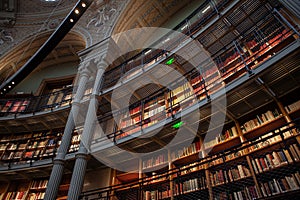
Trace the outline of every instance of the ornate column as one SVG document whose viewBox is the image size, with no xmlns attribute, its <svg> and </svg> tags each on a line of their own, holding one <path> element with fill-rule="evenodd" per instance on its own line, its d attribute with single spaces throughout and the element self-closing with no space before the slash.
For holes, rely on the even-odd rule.
<svg viewBox="0 0 300 200">
<path fill-rule="evenodd" d="M 51 200 L 56 199 L 59 188 L 60 183 L 64 172 L 65 157 L 68 151 L 72 137 L 72 134 L 75 126 L 74 117 L 78 116 L 80 102 L 84 94 L 86 87 L 88 81 L 91 74 L 91 72 L 87 69 L 85 65 L 82 65 L 79 69 L 78 87 L 73 101 L 71 110 L 69 114 L 67 122 L 65 127 L 63 136 L 62 137 L 61 144 L 58 150 L 57 155 L 54 160 L 53 162 L 53 166 L 52 170 L 46 191 L 44 200 Z"/>
<path fill-rule="evenodd" d="M 87 148 L 89 148 L 94 131 L 95 124 L 95 120 L 97 120 L 95 113 L 97 112 L 98 104 L 96 97 L 99 91 L 102 80 L 103 75 L 106 68 L 107 64 L 103 59 L 98 63 L 96 63 L 97 67 L 97 72 L 92 93 L 90 100 L 88 109 L 85 121 L 81 139 L 80 147 L 76 155 L 76 159 L 69 190 L 68 193 L 68 200 L 76 200 L 78 199 L 83 187 L 84 180 L 86 168 L 88 160 L 88 152 Z"/>
</svg>

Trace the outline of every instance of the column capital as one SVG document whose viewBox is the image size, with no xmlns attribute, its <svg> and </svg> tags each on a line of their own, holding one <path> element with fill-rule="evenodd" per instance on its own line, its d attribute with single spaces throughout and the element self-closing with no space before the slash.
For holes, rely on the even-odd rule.
<svg viewBox="0 0 300 200">
<path fill-rule="evenodd" d="M 97 58 L 95 60 L 97 68 L 97 70 L 102 70 L 100 69 L 105 70 L 107 68 L 109 64 L 108 63 L 105 58 L 105 55 L 101 55 L 103 56 L 100 56 Z"/>
<path fill-rule="evenodd" d="M 89 62 L 84 62 L 80 63 L 80 65 L 78 71 L 79 76 L 87 76 L 87 77 L 91 76 L 92 72 L 89 67 L 90 63 L 89 65 Z"/>
</svg>

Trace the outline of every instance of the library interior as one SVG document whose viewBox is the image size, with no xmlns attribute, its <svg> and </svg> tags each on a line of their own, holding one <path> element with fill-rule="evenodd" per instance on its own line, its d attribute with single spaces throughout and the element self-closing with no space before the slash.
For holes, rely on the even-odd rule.
<svg viewBox="0 0 300 200">
<path fill-rule="evenodd" d="M 180 200 L 247 200 L 300 199 L 300 2 L 291 0 L 76 0 L 1 0 L 0 5 L 0 200 Z"/>
</svg>

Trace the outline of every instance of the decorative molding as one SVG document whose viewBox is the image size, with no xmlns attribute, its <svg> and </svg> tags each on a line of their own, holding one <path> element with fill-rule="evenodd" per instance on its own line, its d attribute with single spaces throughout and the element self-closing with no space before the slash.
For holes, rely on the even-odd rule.
<svg viewBox="0 0 300 200">
<path fill-rule="evenodd" d="M 102 41 L 106 38 L 109 37 L 120 14 L 122 10 L 126 5 L 129 0 L 95 0 L 93 3 L 76 25 L 77 28 L 82 30 L 84 29 L 89 33 L 90 39 L 89 37 L 90 42 L 87 44 L 87 48 L 96 44 Z"/>
<path fill-rule="evenodd" d="M 102 30 L 105 25 L 106 27 L 108 23 L 111 18 L 117 11 L 115 7 L 114 6 L 110 6 L 107 4 L 105 5 L 99 9 L 98 9 L 94 15 L 95 16 L 90 16 L 89 22 L 88 22 L 87 26 L 88 30 L 90 25 L 96 27 L 97 31 L 96 31 L 97 33 L 101 31 L 101 28 Z"/>
</svg>

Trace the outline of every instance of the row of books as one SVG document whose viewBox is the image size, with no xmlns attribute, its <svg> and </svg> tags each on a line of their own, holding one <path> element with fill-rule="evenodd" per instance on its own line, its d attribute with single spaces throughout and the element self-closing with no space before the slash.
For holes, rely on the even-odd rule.
<svg viewBox="0 0 300 200">
<path fill-rule="evenodd" d="M 48 183 L 48 180 L 44 179 L 46 180 L 35 180 L 32 182 L 31 189 L 35 189 L 46 188 Z"/>
<path fill-rule="evenodd" d="M 252 143 L 255 143 L 249 149 L 250 152 L 260 149 L 261 149 L 272 144 L 282 141 L 281 135 L 277 133 L 279 133 L 280 130 L 282 134 L 284 139 L 288 139 L 287 138 L 292 136 L 293 134 L 292 130 L 289 130 L 287 126 L 285 126 L 283 127 L 275 130 L 274 133 L 278 135 L 274 136 L 273 132 L 270 132 L 263 135 L 259 137 Z M 264 139 L 268 137 L 270 138 L 266 139 Z"/>
<path fill-rule="evenodd" d="M 285 109 L 288 113 L 293 112 L 300 109 L 300 100 L 297 101 L 289 105 L 285 106 Z"/>
<path fill-rule="evenodd" d="M 189 147 L 185 147 L 182 149 L 173 151 L 171 154 L 171 160 L 176 160 L 180 158 L 194 154 L 199 152 L 201 148 L 201 145 L 199 141 L 198 141 L 194 143 L 192 143 Z"/>
<path fill-rule="evenodd" d="M 216 136 L 215 140 L 212 140 L 205 143 L 205 148 L 211 148 L 220 143 L 228 140 L 238 136 L 238 134 L 235 126 L 234 126 L 229 129 L 225 130 L 225 132 L 221 133 Z"/>
<path fill-rule="evenodd" d="M 266 168 L 267 169 L 277 167 L 284 163 L 298 161 L 300 160 L 300 151 L 299 147 L 295 144 L 291 144 L 288 149 L 284 149 L 267 154 L 260 158 L 256 158 L 251 162 L 257 162 L 257 164 L 253 165 L 254 169 L 258 169 L 257 173 L 261 171 L 259 169 L 262 164 L 262 168 Z M 281 136 L 277 135 L 272 137 L 273 133 L 274 132 L 270 132 L 263 136 L 262 136 L 256 140 L 262 141 L 253 145 L 246 149 L 239 151 L 235 151 L 226 155 L 225 157 L 214 159 L 210 161 L 209 165 L 212 166 L 224 163 L 252 152 L 266 147 L 276 142 L 282 141 Z M 183 149 L 171 152 L 171 160 L 174 161 L 183 157 L 193 155 L 191 154 L 199 153 L 201 146 L 199 140 L 198 142 L 193 143 L 188 147 Z M 168 161 L 162 154 L 156 158 L 148 160 L 143 162 L 143 168 L 150 168 L 158 165 L 163 164 Z M 292 130 L 284 131 L 289 127 L 283 126 L 285 127 L 279 128 L 283 130 L 283 135 L 285 138 L 292 136 Z M 271 138 L 264 139 L 269 136 Z M 256 167 L 258 163 L 260 166 Z M 230 130 L 234 130 L 233 128 Z"/>
<path fill-rule="evenodd" d="M 46 192 L 39 192 L 35 193 L 30 193 L 28 197 L 28 200 L 39 200 L 44 199 L 45 193 Z"/>
<path fill-rule="evenodd" d="M 173 195 L 176 196 L 190 192 L 202 190 L 207 188 L 207 186 L 205 176 L 201 177 L 200 177 L 187 180 L 182 182 L 178 184 L 175 184 L 174 189 L 172 192 L 169 187 L 166 187 L 166 189 L 162 191 L 156 190 L 148 191 L 144 191 L 144 200 L 154 200 L 170 198 L 173 191 Z"/>
<path fill-rule="evenodd" d="M 204 165 L 197 165 L 197 163 L 191 163 L 191 164 L 183 166 L 180 168 L 181 175 L 183 175 L 187 174 L 201 170 L 205 169 L 204 168 Z"/>
<path fill-rule="evenodd" d="M 49 137 L 39 140 L 37 140 L 30 144 L 30 142 L 27 148 L 29 149 L 33 149 L 47 147 L 54 146 L 58 144 L 58 142 L 57 138 L 52 138 L 54 137 L 50 138 Z"/>
<path fill-rule="evenodd" d="M 0 159 L 8 161 L 12 159 L 16 160 L 17 158 L 20 162 L 23 160 L 30 162 L 29 160 L 34 158 L 38 158 L 47 157 L 55 154 L 56 149 L 60 146 L 61 140 L 60 142 L 61 134 L 59 133 L 53 133 L 49 136 L 50 132 L 46 133 L 37 133 L 29 134 L 32 138 L 29 137 L 27 141 L 18 137 L 21 135 L 17 135 L 13 140 L 9 141 L 5 141 L 2 143 L 0 143 Z M 71 145 L 69 152 L 73 152 L 78 150 L 80 138 L 82 135 L 75 133 L 72 138 Z M 27 136 L 28 134 L 23 134 Z"/>
<path fill-rule="evenodd" d="M 299 189 L 300 180 L 300 176 L 299 172 L 297 172 L 281 178 L 275 179 L 262 183 L 260 183 L 261 189 L 264 197 L 270 196 L 282 193 L 293 190 L 295 190 Z"/>
<path fill-rule="evenodd" d="M 27 196 L 28 191 L 15 191 L 13 192 L 7 192 L 4 199 L 7 200 L 20 200 Z"/>
<path fill-rule="evenodd" d="M 261 157 L 255 158 L 251 160 L 254 170 L 257 173 L 261 173 L 267 170 L 278 167 L 285 164 L 292 163 L 295 161 L 299 161 L 300 156 L 300 152 L 299 148 L 297 144 L 291 144 L 288 149 L 283 149 L 276 151 L 271 152 L 273 153 L 268 153 Z"/>
<path fill-rule="evenodd" d="M 159 154 L 161 155 L 158 155 L 149 159 L 143 161 L 142 164 L 142 168 L 145 169 L 153 167 L 166 163 L 168 161 L 167 157 L 163 154 Z"/>
<path fill-rule="evenodd" d="M 44 197 L 48 182 L 48 179 L 35 179 L 37 180 L 27 181 L 16 181 L 9 183 L 8 187 L 3 187 L 5 186 L 0 184 L 0 190 L 1 188 L 0 195 L 0 199 L 3 200 L 39 200 L 44 199 Z M 1 197 L 1 192 L 3 192 L 3 194 Z M 71 180 L 66 180 L 68 181 L 70 181 Z"/>
<path fill-rule="evenodd" d="M 157 123 L 164 118 L 167 117 L 166 112 L 166 106 L 163 98 L 159 98 L 151 101 L 145 104 L 145 109 L 143 112 L 143 117 L 144 121 L 143 128 L 150 126 Z M 269 110 L 266 112 L 256 116 L 254 119 L 248 121 L 241 126 L 242 132 L 245 133 L 250 131 L 256 128 L 281 116 L 280 112 L 276 109 L 272 111 Z M 122 130 L 127 134 L 121 134 L 124 136 L 118 136 L 118 139 L 124 137 L 133 133 L 140 130 L 132 125 L 140 125 L 141 119 L 142 119 L 142 115 L 135 116 L 131 118 L 130 116 L 141 112 L 141 106 L 138 106 L 130 110 L 130 115 L 127 114 L 122 117 L 119 128 L 122 129 L 129 127 L 126 131 Z M 209 148 L 219 143 L 227 140 L 238 135 L 235 127 L 232 128 L 217 136 L 215 141 L 212 140 L 204 145 Z M 299 105 L 300 101 L 299 101 L 285 107 L 290 111 L 300 109 Z M 186 84 L 184 86 L 178 87 L 176 91 L 177 93 L 172 95 L 184 96 L 187 95 L 183 92 L 187 89 L 183 89 Z M 173 98 L 173 104 L 177 102 L 181 97 Z M 133 128 L 135 130 L 129 130 Z"/>
<path fill-rule="evenodd" d="M 242 129 L 243 133 L 245 133 L 254 129 L 255 128 L 260 126 L 264 124 L 265 123 L 269 122 L 280 116 L 280 114 L 278 110 L 276 109 L 272 111 L 270 111 L 270 110 L 265 113 L 258 115 L 253 119 L 243 124 Z"/>
<path fill-rule="evenodd" d="M 175 187 L 175 190 L 174 195 L 178 195 L 179 193 L 179 188 L 181 193 L 185 193 L 195 191 L 202 190 L 207 188 L 207 185 L 205 176 L 202 176 L 197 178 L 191 179 L 190 179 L 181 183 L 180 183 L 179 187 Z"/>
<path fill-rule="evenodd" d="M 211 182 L 213 186 L 216 186 L 222 184 L 228 183 L 234 181 L 251 176 L 251 173 L 249 169 L 243 165 L 238 165 L 235 167 L 227 170 L 223 170 L 221 169 L 217 171 L 211 173 L 210 176 Z"/>
<path fill-rule="evenodd" d="M 245 187 L 241 190 L 237 191 L 233 191 L 229 193 L 227 192 L 216 192 L 212 195 L 214 196 L 213 199 L 216 200 L 229 200 L 227 199 L 234 200 L 252 200 L 257 199 L 259 198 L 257 188 L 254 186 L 249 186 Z"/>
</svg>

